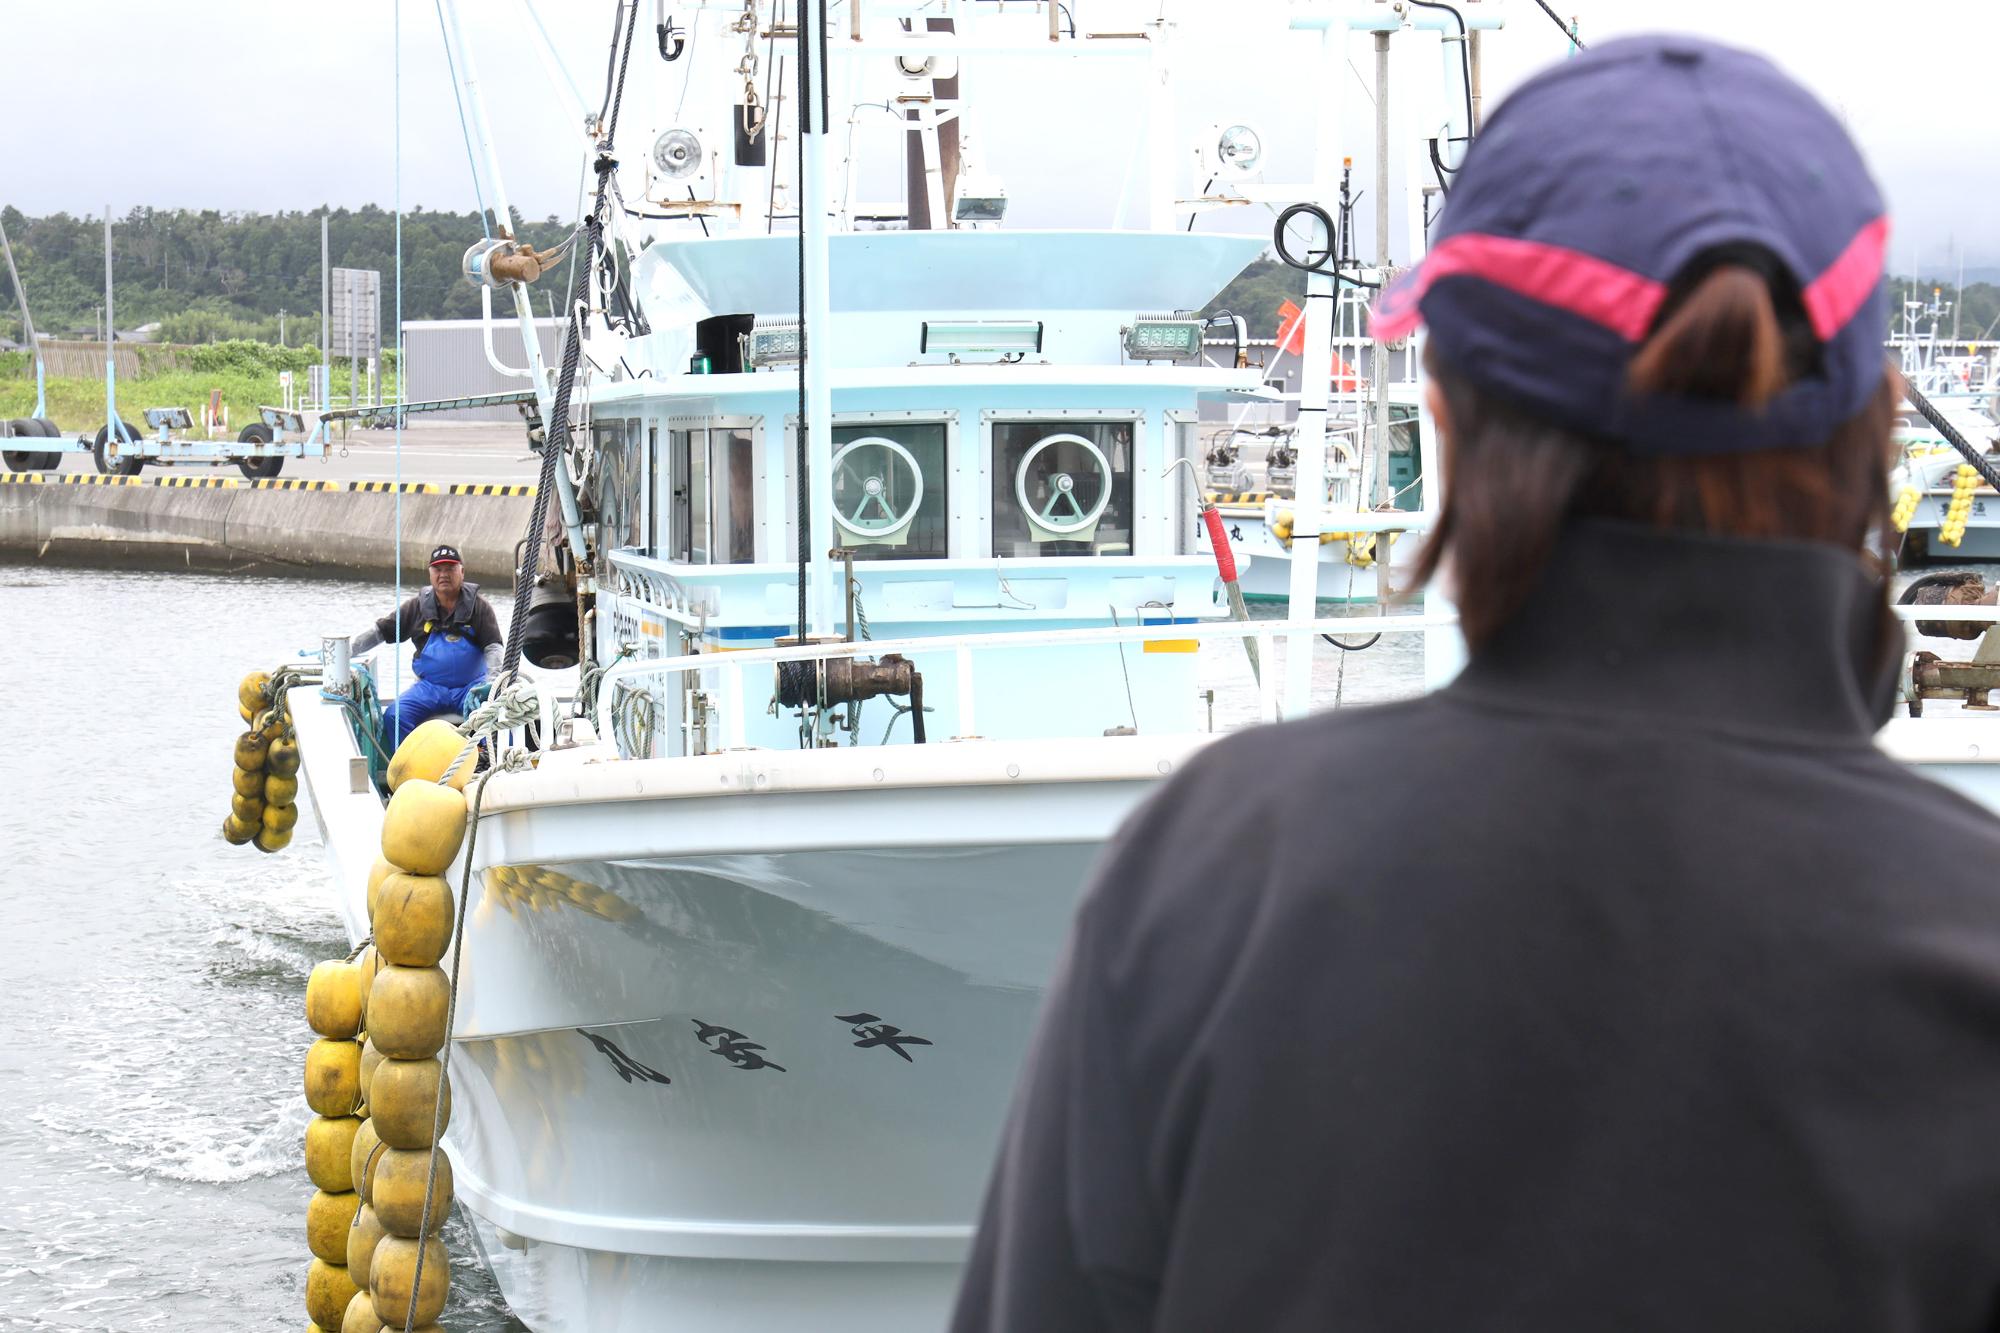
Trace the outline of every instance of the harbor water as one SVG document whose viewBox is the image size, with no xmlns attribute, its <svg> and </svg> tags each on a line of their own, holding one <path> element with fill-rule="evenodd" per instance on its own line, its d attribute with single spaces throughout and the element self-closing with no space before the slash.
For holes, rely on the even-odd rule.
<svg viewBox="0 0 2000 1333">
<path fill-rule="evenodd" d="M 306 802 L 291 846 L 274 856 L 225 844 L 218 829 L 228 808 L 237 680 L 249 670 L 274 666 L 331 630 L 357 631 L 392 605 L 387 584 L 0 566 L 0 623 L 9 627 L 0 680 L 11 708 L 0 770 L 0 854 L 8 877 L 6 946 L 0 973 L 0 1331 L 304 1327 L 305 1208 L 312 1189 L 303 1167 L 304 988 L 311 966 L 348 948 L 328 895 L 320 837 Z M 1422 653 L 1414 636 L 1390 637 L 1364 652 L 1317 646 L 1315 704 L 1368 702 L 1416 691 Z M 447 1328 L 462 1333 L 518 1329 L 467 1250 L 467 1233 L 455 1219 L 445 1234 L 457 1260 Z M 1255 720 L 1256 694 L 1235 644 L 1205 647 L 1200 670 L 1218 728 Z"/>
<path fill-rule="evenodd" d="M 12 715 L 0 761 L 0 849 L 8 917 L 0 977 L 0 1331 L 304 1328 L 305 1205 L 313 1190 L 303 1169 L 304 986 L 312 964 L 348 949 L 327 891 L 321 843 L 305 801 L 292 845 L 274 856 L 224 844 L 218 830 L 229 803 L 236 683 L 249 669 L 271 666 L 331 628 L 358 629 L 390 607 L 388 586 L 183 574 L 130 574 L 0 565 L 0 684 Z M 457 1262 L 446 1328 L 461 1333 L 519 1329 L 476 1264 Z M 454 1220 L 445 1236 L 458 1259 L 466 1259 L 466 1233 Z"/>
</svg>

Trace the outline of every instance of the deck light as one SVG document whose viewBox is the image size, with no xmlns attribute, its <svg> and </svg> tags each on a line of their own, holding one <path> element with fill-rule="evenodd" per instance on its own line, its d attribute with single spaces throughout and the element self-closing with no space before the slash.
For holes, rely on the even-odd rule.
<svg viewBox="0 0 2000 1333">
<path fill-rule="evenodd" d="M 765 366 L 795 364 L 802 360 L 803 345 L 801 324 L 797 319 L 766 321 L 759 319 L 749 333 L 741 335 L 743 365 L 753 370 Z"/>
<path fill-rule="evenodd" d="M 1003 220 L 1007 205 L 1007 194 L 998 177 L 970 171 L 962 173 L 958 179 L 953 201 L 953 219 L 956 224 L 997 223 Z"/>
<path fill-rule="evenodd" d="M 1236 124 L 1225 128 L 1217 138 L 1215 148 L 1216 163 L 1224 172 L 1237 175 L 1246 175 L 1254 171 L 1261 159 L 1261 139 L 1254 129 L 1246 125 Z"/>
<path fill-rule="evenodd" d="M 653 163 L 661 173 L 672 179 L 684 179 L 697 173 L 701 168 L 703 157 L 701 141 L 693 132 L 680 128 L 664 131 L 656 140 L 652 149 Z"/>
<path fill-rule="evenodd" d="M 1190 314 L 1178 312 L 1170 315 L 1140 315 L 1121 330 L 1125 354 L 1133 360 L 1186 362 L 1198 359 L 1202 351 L 1203 321 Z"/>
<path fill-rule="evenodd" d="M 946 353 L 953 354 L 986 353 L 1018 355 L 1041 352 L 1044 324 L 1037 320 L 1005 321 L 927 321 L 923 323 L 920 350 L 925 353 Z"/>
</svg>

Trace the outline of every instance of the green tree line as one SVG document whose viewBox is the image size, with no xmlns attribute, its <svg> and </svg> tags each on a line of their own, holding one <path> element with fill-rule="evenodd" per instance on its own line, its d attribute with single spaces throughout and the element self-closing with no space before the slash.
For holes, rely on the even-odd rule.
<svg viewBox="0 0 2000 1333">
<path fill-rule="evenodd" d="M 1910 297 L 1929 302 L 1935 289 L 1943 301 L 1956 303 L 1957 309 L 1942 318 L 1941 336 L 1950 338 L 1955 322 L 1962 340 L 1990 340 L 2000 337 L 2000 283 L 1968 282 L 1961 292 L 1953 281 L 1934 278 L 1912 279 L 1900 276 L 1890 278 L 1890 327 L 1884 335 L 1903 331 L 1902 302 Z M 1247 320 L 1252 337 L 1269 338 L 1276 335 L 1278 310 L 1286 299 L 1301 304 L 1305 287 L 1304 274 L 1270 257 L 1254 261 L 1219 294 L 1208 308 L 1208 314 L 1226 310 Z M 1930 322 L 1925 318 L 1919 326 L 1927 331 Z"/>
<path fill-rule="evenodd" d="M 160 322 L 162 341 L 193 344 L 238 340 L 279 344 L 279 310 L 288 312 L 284 342 L 292 346 L 318 345 L 320 297 L 320 210 L 265 214 L 135 208 L 113 223 L 115 307 L 121 330 Z M 103 302 L 103 219 L 57 214 L 33 219 L 8 206 L 0 212 L 39 331 L 54 336 L 91 335 Z M 459 274 L 463 251 L 484 234 L 479 215 L 417 209 L 402 215 L 404 319 L 465 318 L 479 314 L 478 292 Z M 327 212 L 332 265 L 381 272 L 385 334 L 394 325 L 395 214 L 373 205 Z M 1302 299 L 1305 275 L 1269 257 L 1247 266 L 1210 304 L 1210 313 L 1227 309 L 1245 319 L 1254 337 L 1274 337 L 1280 304 Z M 1897 279 L 1892 281 L 1892 312 L 1900 328 L 1900 299 L 1909 290 L 1927 298 L 1933 286 L 1959 305 L 1956 319 L 1963 339 L 2000 336 L 2000 284 L 1975 281 L 1959 292 L 1951 281 Z M 559 242 L 570 228 L 553 217 L 532 224 L 516 217 L 515 234 L 542 247 Z M 22 328 L 11 290 L 0 291 L 0 334 L 19 340 Z"/>
<path fill-rule="evenodd" d="M 136 208 L 112 222 L 115 318 L 121 331 L 160 322 L 162 341 L 198 344 L 238 339 L 279 344 L 279 311 L 286 311 L 285 344 L 317 346 L 320 315 L 320 210 L 266 214 Z M 104 228 L 102 218 L 57 214 L 33 219 L 8 206 L 0 212 L 38 332 L 50 336 L 91 336 L 104 301 Z M 404 319 L 477 317 L 479 294 L 459 273 L 463 252 L 484 234 L 479 215 L 418 209 L 402 215 Z M 327 211 L 331 265 L 381 272 L 384 336 L 395 323 L 395 214 L 372 205 Z M 516 218 L 515 235 L 543 247 L 560 241 L 570 228 L 552 217 L 535 224 Z M 11 285 L 0 287 L 0 333 L 19 341 L 23 332 Z"/>
</svg>

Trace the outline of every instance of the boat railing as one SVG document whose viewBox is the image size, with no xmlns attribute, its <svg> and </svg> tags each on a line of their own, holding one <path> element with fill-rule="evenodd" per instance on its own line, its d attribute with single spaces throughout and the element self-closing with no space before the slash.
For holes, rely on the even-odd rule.
<svg viewBox="0 0 2000 1333">
<path fill-rule="evenodd" d="M 610 737 L 618 690 L 630 682 L 713 672 L 718 684 L 717 713 L 722 729 L 719 749 L 744 745 L 743 724 L 747 709 L 764 707 L 764 700 L 750 698 L 747 672 L 785 662 L 820 661 L 889 654 L 938 656 L 948 654 L 954 660 L 958 734 L 978 735 L 974 656 L 983 652 L 1096 645 L 1144 644 L 1152 641 L 1256 642 L 1263 669 L 1257 673 L 1258 718 L 1265 723 L 1279 720 L 1281 676 L 1275 666 L 1274 647 L 1279 642 L 1312 644 L 1315 636 L 1426 633 L 1454 628 L 1457 615 L 1418 611 L 1364 616 L 1342 616 L 1299 621 L 1283 620 L 1137 624 L 816 643 L 620 662 L 605 669 L 598 679 L 593 714 L 597 735 Z"/>
</svg>

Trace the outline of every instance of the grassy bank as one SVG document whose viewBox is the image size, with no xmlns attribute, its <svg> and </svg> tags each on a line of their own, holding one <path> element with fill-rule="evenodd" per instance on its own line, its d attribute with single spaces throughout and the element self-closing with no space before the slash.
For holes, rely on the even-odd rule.
<svg viewBox="0 0 2000 1333">
<path fill-rule="evenodd" d="M 245 425 L 257 420 L 260 406 L 282 403 L 279 371 L 292 368 L 296 388 L 302 390 L 312 355 L 309 349 L 283 349 L 257 344 L 217 344 L 193 349 L 195 369 L 146 370 L 136 377 L 121 376 L 117 383 L 117 400 L 124 419 L 144 429 L 143 410 L 153 407 L 186 407 L 199 418 L 212 393 L 219 391 L 227 411 L 231 437 Z M 95 432 L 106 420 L 104 383 L 101 377 L 50 377 L 46 384 L 48 413 L 66 436 Z M 0 417 L 25 417 L 33 411 L 37 394 L 33 370 L 24 353 L 0 355 Z M 352 374 L 336 363 L 333 374 L 335 402 L 343 402 L 350 390 Z M 382 386 L 383 397 L 393 396 L 396 381 L 392 372 Z M 296 366 L 275 363 L 297 361 Z"/>
</svg>

